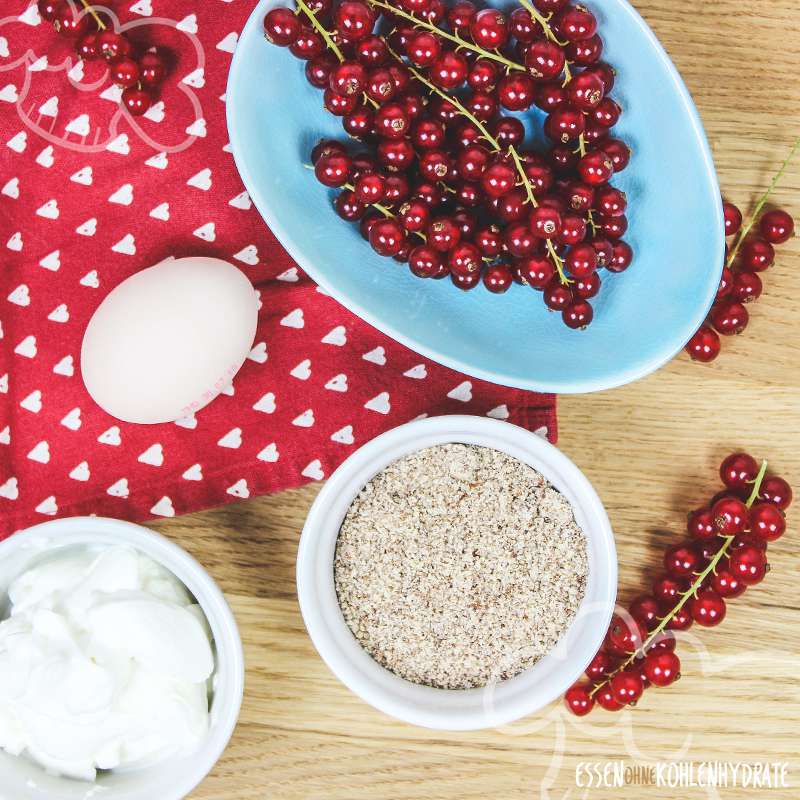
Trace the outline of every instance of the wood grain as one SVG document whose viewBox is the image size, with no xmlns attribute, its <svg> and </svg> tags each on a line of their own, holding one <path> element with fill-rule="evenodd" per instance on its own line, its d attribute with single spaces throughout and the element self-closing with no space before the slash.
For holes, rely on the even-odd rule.
<svg viewBox="0 0 800 800">
<path fill-rule="evenodd" d="M 800 554 L 796 527 L 770 550 L 773 569 L 764 583 L 732 604 L 725 624 L 696 638 L 708 649 L 707 658 L 685 647 L 684 678 L 672 688 L 648 694 L 640 708 L 617 716 L 601 712 L 584 721 L 564 720 L 557 706 L 509 731 L 457 734 L 432 733 L 395 722 L 371 709 L 344 689 L 321 662 L 305 633 L 294 592 L 294 563 L 299 531 L 317 489 L 311 487 L 155 525 L 201 560 L 227 593 L 240 624 L 248 663 L 246 695 L 239 727 L 227 752 L 208 779 L 191 795 L 196 800 L 352 800 L 356 798 L 450 800 L 473 798 L 595 797 L 648 798 L 703 797 L 748 798 L 759 794 L 749 789 L 659 789 L 639 786 L 588 791 L 575 788 L 575 768 L 580 761 L 660 759 L 790 762 L 791 789 L 769 791 L 765 796 L 788 798 L 800 795 L 797 735 L 800 716 L 796 665 L 800 644 L 800 598 L 797 588 Z M 681 357 L 647 379 L 616 391 L 560 399 L 561 447 L 592 479 L 609 511 L 620 552 L 620 597 L 624 601 L 648 585 L 664 546 L 682 533 L 685 513 L 716 491 L 716 469 L 721 457 L 734 448 L 747 448 L 800 487 L 800 336 L 800 239 L 781 249 L 778 263 L 767 275 L 765 296 L 755 308 L 747 335 L 725 342 L 724 356 L 706 368 Z M 652 26 L 684 76 L 704 119 L 726 196 L 746 208 L 754 202 L 800 132 L 800 13 L 794 0 L 638 0 L 634 3 Z M 791 169 L 774 199 L 800 216 L 800 163 Z"/>
</svg>

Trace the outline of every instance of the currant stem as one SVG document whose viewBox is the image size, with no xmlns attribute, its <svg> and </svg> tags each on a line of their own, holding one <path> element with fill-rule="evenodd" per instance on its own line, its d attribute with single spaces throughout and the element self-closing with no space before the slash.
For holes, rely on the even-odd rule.
<svg viewBox="0 0 800 800">
<path fill-rule="evenodd" d="M 313 12 L 303 0 L 296 0 L 297 5 L 307 17 L 311 23 L 313 28 L 322 36 L 327 46 L 334 54 L 340 63 L 345 60 L 341 51 L 333 39 L 331 34 L 317 19 Z"/>
<path fill-rule="evenodd" d="M 458 98 L 450 95 L 429 80 L 420 72 L 409 64 L 406 64 L 402 59 L 391 47 L 387 45 L 387 49 L 394 58 L 408 69 L 415 78 L 425 85 L 428 89 L 453 105 L 459 114 L 463 116 L 473 123 L 480 132 L 482 137 L 491 145 L 495 152 L 499 152 L 501 148 L 497 139 L 493 137 L 484 124 L 462 104 Z"/>
<path fill-rule="evenodd" d="M 80 0 L 81 4 L 86 11 L 91 15 L 99 29 L 99 30 L 103 31 L 107 29 L 106 25 L 94 9 L 89 3 L 88 0 Z"/>
<path fill-rule="evenodd" d="M 549 23 L 549 19 L 543 15 L 527 0 L 519 0 L 520 3 L 542 27 L 546 37 L 560 46 L 564 46 L 565 43 L 559 41 L 553 32 Z"/>
<path fill-rule="evenodd" d="M 775 189 L 795 155 L 800 147 L 800 137 L 797 138 L 788 156 L 774 177 L 768 189 L 760 199 L 746 224 L 741 230 L 734 246 L 730 253 L 726 266 L 730 269 L 744 241 L 756 222 L 764 206 Z"/>
<path fill-rule="evenodd" d="M 659 624 L 648 636 L 641 646 L 630 655 L 620 666 L 607 676 L 605 680 L 593 687 L 590 693 L 591 697 L 616 674 L 626 669 L 637 657 L 646 653 L 649 646 L 666 627 L 674 617 L 695 594 L 709 575 L 716 572 L 717 565 L 728 553 L 735 536 L 722 536 L 724 542 L 707 566 L 696 578 L 690 587 L 684 592 L 680 594 L 680 598 L 676 605 L 662 618 Z M 753 489 L 746 503 L 748 510 L 758 497 L 760 493 L 762 483 L 766 473 L 767 461 L 761 463 L 759 472 L 754 482 Z"/>
<path fill-rule="evenodd" d="M 454 43 L 459 47 L 471 50 L 483 58 L 499 62 L 505 66 L 507 70 L 528 72 L 526 67 L 505 57 L 498 53 L 484 49 L 473 42 L 469 42 L 458 35 L 447 32 L 430 22 L 422 19 L 398 7 L 379 0 L 367 0 L 368 5 L 388 11 L 393 15 L 401 17 L 430 32 Z"/>
</svg>

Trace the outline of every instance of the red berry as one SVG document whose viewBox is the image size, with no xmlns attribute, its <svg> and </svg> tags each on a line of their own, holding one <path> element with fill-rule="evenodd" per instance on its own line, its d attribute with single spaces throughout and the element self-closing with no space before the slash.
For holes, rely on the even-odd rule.
<svg viewBox="0 0 800 800">
<path fill-rule="evenodd" d="M 483 283 L 488 290 L 493 293 L 498 294 L 506 292 L 510 287 L 513 282 L 513 278 L 510 268 L 505 264 L 497 264 L 487 267 L 483 275 Z"/>
<path fill-rule="evenodd" d="M 748 497 L 751 492 L 753 483 L 759 471 L 759 466 L 755 459 L 747 453 L 740 452 L 731 454 L 724 459 L 719 470 L 720 478 L 726 487 L 741 497 Z"/>
<path fill-rule="evenodd" d="M 767 501 L 778 507 L 780 510 L 785 511 L 792 502 L 793 494 L 792 490 L 788 483 L 782 478 L 775 476 L 768 476 L 762 483 L 758 499 Z"/>
<path fill-rule="evenodd" d="M 597 270 L 597 253 L 593 246 L 589 244 L 581 244 L 573 247 L 567 255 L 565 259 L 566 265 L 571 276 L 577 278 L 586 278 Z"/>
<path fill-rule="evenodd" d="M 407 139 L 392 140 L 388 139 L 384 139 L 378 144 L 377 153 L 379 161 L 384 167 L 390 171 L 405 171 L 412 165 L 414 158 L 414 150 L 410 143 Z"/>
<path fill-rule="evenodd" d="M 150 108 L 152 101 L 150 94 L 146 90 L 133 87 L 127 87 L 122 94 L 122 103 L 131 115 L 136 116 L 142 115 Z"/>
<path fill-rule="evenodd" d="M 718 563 L 712 576 L 709 585 L 718 595 L 724 598 L 734 598 L 741 595 L 747 588 L 746 584 L 730 570 L 728 559 L 725 559 Z"/>
<path fill-rule="evenodd" d="M 351 175 L 352 167 L 352 159 L 346 154 L 342 152 L 335 151 L 322 154 L 315 163 L 315 174 L 319 182 L 328 187 L 340 187 L 348 181 Z"/>
<path fill-rule="evenodd" d="M 674 652 L 662 650 L 659 650 L 649 652 L 644 661 L 644 674 L 652 685 L 659 687 L 665 687 L 675 682 L 680 676 L 680 661 L 678 657 Z"/>
<path fill-rule="evenodd" d="M 719 624 L 724 620 L 726 613 L 726 605 L 724 600 L 714 591 L 710 589 L 700 589 L 690 601 L 692 618 L 700 625 L 704 627 L 713 627 Z"/>
<path fill-rule="evenodd" d="M 725 234 L 727 238 L 738 233 L 741 228 L 742 222 L 742 216 L 741 212 L 736 206 L 729 202 L 723 202 L 723 207 L 725 227 Z"/>
<path fill-rule="evenodd" d="M 344 0 L 337 8 L 334 14 L 334 20 L 336 29 L 342 37 L 349 41 L 354 42 L 365 38 L 371 34 L 375 23 L 375 15 L 368 5 L 360 0 Z"/>
<path fill-rule="evenodd" d="M 345 190 L 338 195 L 334 202 L 334 207 L 338 215 L 344 220 L 353 222 L 362 218 L 366 211 L 366 205 L 360 201 L 353 191 L 349 190 Z"/>
<path fill-rule="evenodd" d="M 326 110 L 333 115 L 343 117 L 348 115 L 354 112 L 361 101 L 359 95 L 347 95 L 339 94 L 329 87 L 324 90 L 323 99 L 323 103 Z"/>
<path fill-rule="evenodd" d="M 287 47 L 295 42 L 300 34 L 302 27 L 301 19 L 289 9 L 284 7 L 277 7 L 268 12 L 263 20 L 265 38 L 271 43 L 280 46 Z"/>
<path fill-rule="evenodd" d="M 69 37 L 82 37 L 89 33 L 90 25 L 90 15 L 86 12 L 73 7 L 69 2 L 60 2 L 53 10 L 53 21 L 55 29 L 62 35 Z"/>
<path fill-rule="evenodd" d="M 675 604 L 679 598 L 680 594 L 687 588 L 685 582 L 677 580 L 669 576 L 663 576 L 657 579 L 653 585 L 653 594 L 664 608 Z"/>
<path fill-rule="evenodd" d="M 666 572 L 672 577 L 677 579 L 691 577 L 700 565 L 700 561 L 697 551 L 691 546 L 684 544 L 677 544 L 669 548 L 665 553 L 663 561 Z"/>
<path fill-rule="evenodd" d="M 600 36 L 596 34 L 588 38 L 580 41 L 568 43 L 566 50 L 567 58 L 569 61 L 581 66 L 589 66 L 596 63 L 601 57 L 603 50 L 603 42 Z"/>
<path fill-rule="evenodd" d="M 756 300 L 761 296 L 763 289 L 763 284 L 761 279 L 757 273 L 751 272 L 735 272 L 731 289 L 731 298 L 741 303 L 748 303 Z"/>
<path fill-rule="evenodd" d="M 410 61 L 417 66 L 422 67 L 427 67 L 431 66 L 441 53 L 441 39 L 429 32 L 425 31 L 417 31 L 409 40 L 406 46 L 406 51 Z"/>
<path fill-rule="evenodd" d="M 711 320 L 715 328 L 720 334 L 728 336 L 738 334 L 744 331 L 749 321 L 749 314 L 746 308 L 740 303 L 734 300 L 723 300 L 714 306 L 711 313 Z"/>
<path fill-rule="evenodd" d="M 596 195 L 596 209 L 603 215 L 607 217 L 621 217 L 625 213 L 627 206 L 627 198 L 624 192 L 609 186 L 599 189 Z"/>
<path fill-rule="evenodd" d="M 614 173 L 622 172 L 629 164 L 631 156 L 631 150 L 625 143 L 618 139 L 608 139 L 603 141 L 602 147 L 603 151 L 609 158 L 613 165 Z"/>
<path fill-rule="evenodd" d="M 660 608 L 657 599 L 652 595 L 643 594 L 635 598 L 631 603 L 629 609 L 631 616 L 647 630 L 651 630 L 657 626 L 660 615 Z"/>
<path fill-rule="evenodd" d="M 290 52 L 296 57 L 303 60 L 310 60 L 322 55 L 325 50 L 325 44 L 321 36 L 309 26 L 302 24 L 300 32 L 295 40 L 289 47 Z"/>
<path fill-rule="evenodd" d="M 468 64 L 466 58 L 460 53 L 452 51 L 445 51 L 435 60 L 430 69 L 431 80 L 439 87 L 446 90 L 454 90 L 466 81 L 468 70 Z"/>
<path fill-rule="evenodd" d="M 562 312 L 562 318 L 566 326 L 575 330 L 584 330 L 591 324 L 593 317 L 593 309 L 590 303 L 585 300 L 576 300 L 566 307 Z"/>
<path fill-rule="evenodd" d="M 694 511 L 689 514 L 687 524 L 687 531 L 692 538 L 703 541 L 714 540 L 718 535 L 714 522 L 714 518 L 710 509 L 706 508 L 702 508 Z"/>
<path fill-rule="evenodd" d="M 713 329 L 705 325 L 698 330 L 690 340 L 685 347 L 686 352 L 690 355 L 693 360 L 707 363 L 716 359 L 719 354 L 721 348 L 721 344 L 719 336 Z"/>
<path fill-rule="evenodd" d="M 794 235 L 795 225 L 793 218 L 787 212 L 780 210 L 772 210 L 763 215 L 759 223 L 759 227 L 762 235 L 766 241 L 772 244 L 782 244 L 788 241 Z"/>
<path fill-rule="evenodd" d="M 423 244 L 416 247 L 409 253 L 409 267 L 412 273 L 418 277 L 427 278 L 435 276 L 440 270 L 443 264 L 441 254 L 428 245 Z"/>
<path fill-rule="evenodd" d="M 494 63 L 485 59 L 477 59 L 470 68 L 467 77 L 467 81 L 470 87 L 475 91 L 492 91 L 495 87 L 499 77 L 497 68 Z"/>
<path fill-rule="evenodd" d="M 458 225 L 449 217 L 439 217 L 432 220 L 428 227 L 427 234 L 427 241 L 430 246 L 441 252 L 448 252 L 461 240 L 461 232 Z"/>
<path fill-rule="evenodd" d="M 574 76 L 567 86 L 568 99 L 579 109 L 587 112 L 596 108 L 604 98 L 605 90 L 603 82 L 595 73 L 582 73 Z"/>
<path fill-rule="evenodd" d="M 597 20 L 592 12 L 581 6 L 568 6 L 555 18 L 554 22 L 562 36 L 571 42 L 586 40 L 595 35 L 597 28 Z"/>
<path fill-rule="evenodd" d="M 626 270 L 632 263 L 634 252 L 630 245 L 626 241 L 618 240 L 613 243 L 613 255 L 611 260 L 605 267 L 610 271 L 616 273 Z"/>
<path fill-rule="evenodd" d="M 525 64 L 534 78 L 541 80 L 551 80 L 562 74 L 566 61 L 564 51 L 555 43 L 543 39 L 534 42 L 528 49 L 524 58 Z"/>
<path fill-rule="evenodd" d="M 493 50 L 503 47 L 508 40 L 510 32 L 507 17 L 501 12 L 492 8 L 487 8 L 478 12 L 470 23 L 470 34 L 477 45 L 489 50 Z"/>
<path fill-rule="evenodd" d="M 759 272 L 765 271 L 774 263 L 775 253 L 773 246 L 768 242 L 762 239 L 754 238 L 746 241 L 743 246 L 741 251 L 740 262 L 741 269 L 746 271 Z"/>
<path fill-rule="evenodd" d="M 779 538 L 785 533 L 786 527 L 785 517 L 780 509 L 771 503 L 765 502 L 756 502 L 749 510 L 749 527 L 752 536 L 768 541 L 773 541 Z"/>
<path fill-rule="evenodd" d="M 503 77 L 497 88 L 499 100 L 503 107 L 511 111 L 525 111 L 533 105 L 535 93 L 535 85 L 533 79 L 526 74 L 515 72 Z"/>
<path fill-rule="evenodd" d="M 606 650 L 615 655 L 626 655 L 634 652 L 642 645 L 643 637 L 640 625 L 633 617 L 624 617 L 616 613 L 611 620 L 605 640 Z"/>
<path fill-rule="evenodd" d="M 399 223 L 393 219 L 385 219 L 375 223 L 371 228 L 369 232 L 369 243 L 378 254 L 384 256 L 395 256 L 400 252 L 405 242 L 405 234 Z"/>
<path fill-rule="evenodd" d="M 675 650 L 676 646 L 676 641 L 675 634 L 668 630 L 662 630 L 651 639 L 646 652 L 651 652 L 666 651 L 671 652 Z"/>
<path fill-rule="evenodd" d="M 397 91 L 397 87 L 391 74 L 388 69 L 379 68 L 374 70 L 368 74 L 366 87 L 365 91 L 369 97 L 379 103 L 383 103 L 393 98 Z"/>
<path fill-rule="evenodd" d="M 389 55 L 386 43 L 381 37 L 374 35 L 370 35 L 361 39 L 356 43 L 355 52 L 356 59 L 362 64 L 367 67 L 376 67 L 385 63 L 388 59 Z"/>
<path fill-rule="evenodd" d="M 593 122 L 601 128 L 606 129 L 612 128 L 620 119 L 622 111 L 621 107 L 611 98 L 605 97 L 593 111 L 590 116 Z"/>
<path fill-rule="evenodd" d="M 111 64 L 110 69 L 111 79 L 116 83 L 124 87 L 129 87 L 139 82 L 140 76 L 140 69 L 136 61 L 127 57 L 116 60 Z"/>
<path fill-rule="evenodd" d="M 692 626 L 693 620 L 690 612 L 685 605 L 678 611 L 673 614 L 666 626 L 668 630 L 687 630 Z"/>
<path fill-rule="evenodd" d="M 61 0 L 38 0 L 37 5 L 39 13 L 43 20 L 51 22 L 55 19 L 58 8 L 61 4 Z"/>
<path fill-rule="evenodd" d="M 548 137 L 555 141 L 565 144 L 578 139 L 585 129 L 585 115 L 576 107 L 568 103 L 563 103 L 553 110 L 545 122 L 544 130 Z"/>
<path fill-rule="evenodd" d="M 97 34 L 97 52 L 108 61 L 130 55 L 132 51 L 132 47 L 128 39 L 124 35 L 111 30 L 106 30 Z"/>
<path fill-rule="evenodd" d="M 561 284 L 555 277 L 552 282 L 544 288 L 543 299 L 548 308 L 555 311 L 562 311 L 570 305 L 573 299 L 572 292 L 568 287 Z"/>
<path fill-rule="evenodd" d="M 469 0 L 458 0 L 447 12 L 448 21 L 452 29 L 457 32 L 462 32 L 469 28 L 477 12 L 475 5 Z"/>
<path fill-rule="evenodd" d="M 641 676 L 635 672 L 624 671 L 616 674 L 610 681 L 610 687 L 615 699 L 622 705 L 631 705 L 635 704 L 644 692 L 644 685 Z"/>
<path fill-rule="evenodd" d="M 572 287 L 574 296 L 583 299 L 590 299 L 594 297 L 599 293 L 602 283 L 599 273 L 595 272 L 586 277 L 576 280 Z"/>
<path fill-rule="evenodd" d="M 607 682 L 598 689 L 594 697 L 597 704 L 606 710 L 611 711 L 620 711 L 625 705 L 619 702 L 611 688 L 610 682 Z"/>
<path fill-rule="evenodd" d="M 451 269 L 450 276 L 452 282 L 455 286 L 463 291 L 468 291 L 474 289 L 480 282 L 480 272 L 478 271 L 467 273 L 452 272 Z"/>
<path fill-rule="evenodd" d="M 501 160 L 496 160 L 488 166 L 481 176 L 481 185 L 484 191 L 489 197 L 494 198 L 500 197 L 509 192 L 514 188 L 516 181 L 517 174 L 515 169 L 509 164 Z"/>
<path fill-rule="evenodd" d="M 359 63 L 351 61 L 344 61 L 332 70 L 329 79 L 329 86 L 335 92 L 342 95 L 352 95 L 359 94 L 364 90 L 366 83 L 366 69 Z"/>
<path fill-rule="evenodd" d="M 594 657 L 587 667 L 585 671 L 586 676 L 593 682 L 598 682 L 608 675 L 617 666 L 617 660 L 601 649 Z"/>
<path fill-rule="evenodd" d="M 430 210 L 427 204 L 421 200 L 412 200 L 403 204 L 399 209 L 399 214 L 401 222 L 407 231 L 414 232 L 418 232 L 424 230 L 428 225 L 430 217 Z"/>
<path fill-rule="evenodd" d="M 714 503 L 711 512 L 717 531 L 724 536 L 734 536 L 744 532 L 748 521 L 748 509 L 738 497 L 726 496 Z"/>
<path fill-rule="evenodd" d="M 571 712 L 577 716 L 585 716 L 592 710 L 595 702 L 589 688 L 586 684 L 576 684 L 566 691 L 564 698 L 566 706 Z"/>
<path fill-rule="evenodd" d="M 82 37 L 78 42 L 76 47 L 76 51 L 83 60 L 91 60 L 98 57 L 99 55 L 97 47 L 97 34 L 89 33 Z"/>
<path fill-rule="evenodd" d="M 139 69 L 140 75 L 139 79 L 143 86 L 153 88 L 159 86 L 163 81 L 167 72 L 167 67 L 165 61 L 158 53 L 150 52 L 146 52 L 139 58 Z"/>
<path fill-rule="evenodd" d="M 526 283 L 535 289 L 543 290 L 553 281 L 556 271 L 552 263 L 547 257 L 534 255 L 524 258 L 517 262 L 519 273 Z"/>
<path fill-rule="evenodd" d="M 451 272 L 456 275 L 466 276 L 474 274 L 477 282 L 480 278 L 481 259 L 480 252 L 473 244 L 466 242 L 459 243 L 450 251 L 447 262 Z"/>
<path fill-rule="evenodd" d="M 387 103 L 379 108 L 375 115 L 375 127 L 377 135 L 387 139 L 401 139 L 405 137 L 409 131 L 410 121 L 405 109 L 399 103 Z"/>
<path fill-rule="evenodd" d="M 614 165 L 612 159 L 603 151 L 597 150 L 588 153 L 579 160 L 578 165 L 578 171 L 583 181 L 588 184 L 594 186 L 606 183 L 611 177 L 614 171 Z"/>
<path fill-rule="evenodd" d="M 529 11 L 525 8 L 517 7 L 511 13 L 509 19 L 509 25 L 511 34 L 517 42 L 529 44 L 533 42 L 540 34 L 541 28 L 531 15 Z"/>
<path fill-rule="evenodd" d="M 732 551 L 729 556 L 728 565 L 731 574 L 748 586 L 761 582 L 764 578 L 768 569 L 767 557 L 765 552 L 754 545 L 746 544 Z"/>
</svg>

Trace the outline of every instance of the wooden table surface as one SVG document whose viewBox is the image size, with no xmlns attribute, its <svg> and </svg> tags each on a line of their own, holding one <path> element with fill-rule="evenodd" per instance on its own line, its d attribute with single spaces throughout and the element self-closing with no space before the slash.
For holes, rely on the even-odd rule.
<svg viewBox="0 0 800 800">
<path fill-rule="evenodd" d="M 800 532 L 797 527 L 769 550 L 773 569 L 764 583 L 734 602 L 722 627 L 703 631 L 683 651 L 683 678 L 672 688 L 648 692 L 639 708 L 614 715 L 599 710 L 583 721 L 567 717 L 558 704 L 508 730 L 461 734 L 433 733 L 391 720 L 350 694 L 325 667 L 305 633 L 295 596 L 294 567 L 299 532 L 317 488 L 309 487 L 155 525 L 206 564 L 227 595 L 240 625 L 247 658 L 247 686 L 240 722 L 228 750 L 207 780 L 191 795 L 196 800 L 400 800 L 407 798 L 438 800 L 604 797 L 639 798 L 754 797 L 753 789 L 674 789 L 632 785 L 621 789 L 577 789 L 577 763 L 623 759 L 628 765 L 653 760 L 788 762 L 791 788 L 765 793 L 765 797 L 800 797 L 798 662 L 800 647 Z M 724 355 L 710 366 L 695 365 L 683 356 L 648 378 L 619 390 L 560 400 L 560 447 L 585 471 L 606 504 L 614 528 L 620 559 L 620 599 L 624 602 L 649 585 L 666 544 L 682 534 L 686 512 L 717 491 L 716 469 L 722 456 L 739 447 L 768 458 L 775 469 L 800 488 L 800 336 L 800 238 L 781 249 L 777 265 L 766 274 L 766 294 L 754 309 L 746 335 L 724 342 Z M 800 15 L 795 0 L 634 0 L 684 75 L 704 119 L 725 194 L 746 209 L 764 188 L 800 132 Z M 800 216 L 800 159 L 781 185 L 775 199 Z M 800 520 L 800 502 L 789 519 Z"/>
</svg>

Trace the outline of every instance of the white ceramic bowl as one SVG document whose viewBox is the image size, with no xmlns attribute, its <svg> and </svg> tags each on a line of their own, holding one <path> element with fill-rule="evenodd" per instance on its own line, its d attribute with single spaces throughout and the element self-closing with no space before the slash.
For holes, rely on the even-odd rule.
<svg viewBox="0 0 800 800">
<path fill-rule="evenodd" d="M 187 795 L 209 772 L 225 749 L 237 722 L 243 696 L 244 664 L 242 645 L 234 617 L 222 593 L 205 569 L 186 552 L 159 534 L 132 523 L 99 517 L 75 517 L 51 521 L 19 533 L 0 543 L 0 620 L 7 615 L 7 588 L 12 581 L 46 553 L 62 548 L 81 546 L 126 544 L 147 555 L 171 571 L 187 588 L 202 608 L 212 631 L 216 654 L 216 667 L 210 713 L 210 730 L 202 745 L 193 753 L 148 767 L 102 774 L 94 784 L 50 775 L 32 761 L 0 752 L 0 800 L 84 800 L 96 797 L 106 800 L 179 800 Z"/>
<path fill-rule="evenodd" d="M 613 611 L 617 585 L 616 549 L 607 514 L 594 489 L 576 466 L 553 445 L 525 429 L 485 417 L 445 416 L 412 422 L 381 435 L 356 451 L 335 471 L 317 497 L 306 520 L 299 547 L 297 566 L 297 589 L 301 611 L 311 639 L 329 668 L 350 690 L 381 711 L 412 724 L 443 730 L 471 730 L 503 725 L 533 713 L 560 696 L 578 678 L 600 647 Z M 589 567 L 586 594 L 574 620 L 553 651 L 518 676 L 481 689 L 463 690 L 442 690 L 414 684 L 399 677 L 377 663 L 362 648 L 345 623 L 335 594 L 333 562 L 339 528 L 350 505 L 363 486 L 389 463 L 419 449 L 449 442 L 466 443 L 498 449 L 540 471 L 572 504 L 576 519 L 586 535 Z"/>
</svg>

